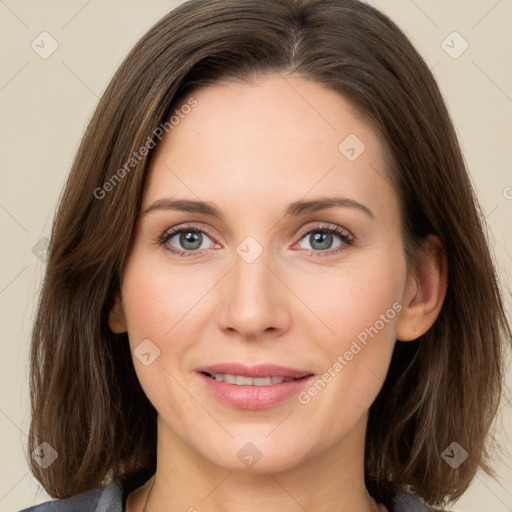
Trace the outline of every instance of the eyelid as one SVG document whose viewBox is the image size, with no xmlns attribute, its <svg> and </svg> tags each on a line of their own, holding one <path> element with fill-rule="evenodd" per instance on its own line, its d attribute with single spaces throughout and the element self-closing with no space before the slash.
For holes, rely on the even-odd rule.
<svg viewBox="0 0 512 512">
<path fill-rule="evenodd" d="M 319 230 L 327 230 L 331 229 L 340 231 L 350 239 L 355 240 L 355 236 L 347 229 L 341 226 L 324 222 L 317 222 L 312 226 L 308 226 L 302 230 L 300 236 L 299 240 L 301 240 L 304 236 L 312 231 Z"/>
<path fill-rule="evenodd" d="M 190 230 L 191 231 L 200 231 L 206 233 L 213 241 L 218 243 L 215 236 L 211 230 L 207 227 L 201 224 L 197 224 L 194 222 L 187 222 L 184 224 L 180 224 L 166 229 L 163 234 L 157 237 L 157 241 L 161 243 L 169 240 L 176 235 L 182 231 Z M 186 251 L 191 253 L 194 251 Z"/>
</svg>

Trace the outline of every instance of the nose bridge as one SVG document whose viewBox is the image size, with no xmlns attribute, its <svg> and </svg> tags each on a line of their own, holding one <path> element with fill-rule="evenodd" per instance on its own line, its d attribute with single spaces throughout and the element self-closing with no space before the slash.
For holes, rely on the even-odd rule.
<svg viewBox="0 0 512 512">
<path fill-rule="evenodd" d="M 262 250 L 259 254 L 255 253 L 256 249 L 249 244 L 243 242 L 237 249 L 237 254 L 234 258 L 234 267 L 232 275 L 233 285 L 236 290 L 236 294 L 253 300 L 257 299 L 256 295 L 260 294 L 267 295 L 270 290 L 270 279 L 271 273 L 268 268 L 271 259 L 268 249 Z M 258 297 L 260 300 L 264 297 Z"/>
<path fill-rule="evenodd" d="M 282 328 L 284 316 L 283 306 L 275 277 L 268 267 L 272 265 L 271 251 L 264 247 L 252 237 L 248 237 L 239 244 L 233 257 L 233 268 L 225 285 L 227 289 L 221 306 L 220 319 L 221 325 L 224 329 L 229 328 L 237 330 L 242 336 L 255 336 L 269 328 Z"/>
</svg>

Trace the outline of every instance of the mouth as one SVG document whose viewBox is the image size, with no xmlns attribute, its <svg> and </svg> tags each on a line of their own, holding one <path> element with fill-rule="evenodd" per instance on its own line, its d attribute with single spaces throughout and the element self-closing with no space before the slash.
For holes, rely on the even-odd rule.
<svg viewBox="0 0 512 512">
<path fill-rule="evenodd" d="M 210 396 L 223 404 L 239 409 L 256 410 L 271 408 L 290 399 L 301 391 L 313 381 L 314 374 L 307 371 L 274 365 L 261 365 L 252 367 L 236 364 L 224 364 L 196 369 L 197 373 Z"/>
</svg>

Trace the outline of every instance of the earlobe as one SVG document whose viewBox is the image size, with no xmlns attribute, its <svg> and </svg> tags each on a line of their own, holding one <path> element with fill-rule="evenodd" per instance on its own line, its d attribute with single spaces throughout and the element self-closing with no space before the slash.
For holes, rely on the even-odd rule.
<svg viewBox="0 0 512 512">
<path fill-rule="evenodd" d="M 121 301 L 119 292 L 116 292 L 114 302 L 110 311 L 108 320 L 109 326 L 112 332 L 119 334 L 123 333 L 127 331 L 127 327 L 124 312 Z"/>
<path fill-rule="evenodd" d="M 439 314 L 446 294 L 448 273 L 446 253 L 442 244 L 438 237 L 434 235 L 429 235 L 426 240 L 425 252 L 416 264 L 414 275 L 409 276 L 407 285 L 403 300 L 403 307 L 398 320 L 396 338 L 401 341 L 411 341 L 416 339 L 427 331 L 433 325 Z"/>
</svg>

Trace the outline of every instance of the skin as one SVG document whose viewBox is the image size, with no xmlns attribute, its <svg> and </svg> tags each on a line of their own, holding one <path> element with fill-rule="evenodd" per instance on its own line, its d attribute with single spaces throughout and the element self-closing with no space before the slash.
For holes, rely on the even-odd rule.
<svg viewBox="0 0 512 512">
<path fill-rule="evenodd" d="M 347 99 L 321 85 L 291 76 L 266 75 L 250 83 L 223 82 L 194 92 L 197 104 L 158 145 L 148 169 L 141 207 L 119 293 L 108 320 L 113 332 L 128 332 L 132 351 L 147 337 L 160 349 L 160 356 L 146 367 L 136 356 L 132 359 L 142 387 L 159 414 L 156 481 L 147 510 L 253 512 L 258 511 L 370 511 L 376 509 L 363 483 L 364 441 L 369 409 L 385 379 L 396 339 L 412 341 L 429 329 L 438 315 L 446 290 L 446 259 L 440 242 L 432 235 L 428 240 L 428 252 L 408 275 L 400 229 L 399 199 L 385 176 L 384 149 L 377 133 L 355 113 Z M 209 394 L 195 370 L 199 366 L 228 361 L 248 364 L 273 363 L 304 369 L 321 376 L 366 328 L 373 325 L 396 302 L 402 308 L 307 405 L 294 398 L 260 411 L 241 410 L 221 403 Z M 338 206 L 297 216 L 282 216 L 289 202 L 331 196 L 335 194 L 354 200 L 371 209 L 374 219 L 358 208 Z M 186 251 L 178 235 L 162 246 L 156 240 L 172 228 L 190 222 L 209 231 L 203 234 L 202 252 L 194 258 L 171 253 L 168 247 Z M 165 209 L 142 213 L 156 201 L 165 197 L 209 201 L 224 213 L 223 220 L 204 214 Z M 341 227 L 356 239 L 348 246 L 335 234 L 324 250 L 311 238 L 320 225 Z M 349 161 L 337 147 L 350 134 L 355 134 L 367 147 L 355 161 Z M 250 264 L 235 251 L 248 235 L 261 245 L 263 253 Z M 250 469 L 239 460 L 236 453 L 250 441 L 261 453 L 261 459 Z M 141 511 L 153 479 L 129 495 L 127 511 Z"/>
</svg>

